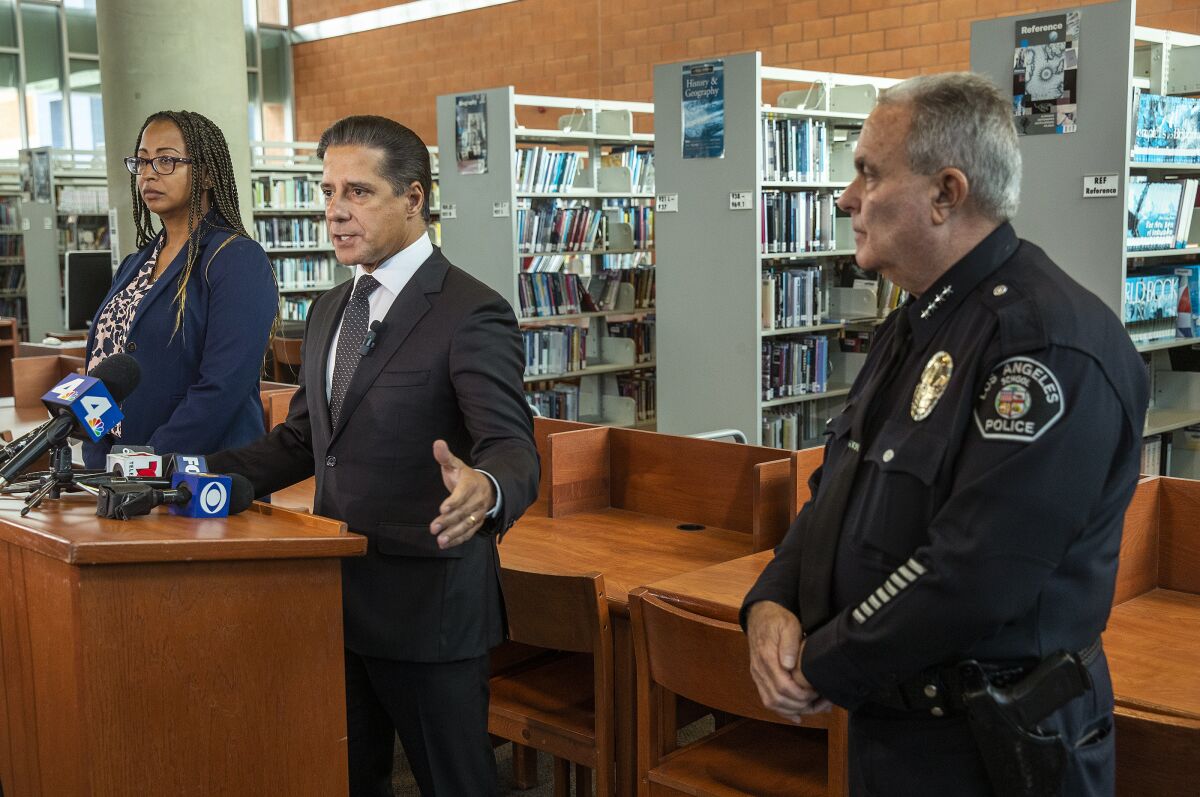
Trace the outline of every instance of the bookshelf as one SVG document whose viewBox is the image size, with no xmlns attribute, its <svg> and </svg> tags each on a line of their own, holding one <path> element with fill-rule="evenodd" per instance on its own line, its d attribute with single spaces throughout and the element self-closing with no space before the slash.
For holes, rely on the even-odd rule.
<svg viewBox="0 0 1200 797">
<path fill-rule="evenodd" d="M 18 332 L 22 329 L 27 329 L 27 315 L 25 301 L 25 262 L 19 182 L 15 179 L 9 180 L 0 179 L 0 317 L 9 317 L 16 320 Z"/>
<path fill-rule="evenodd" d="M 21 332 L 23 338 L 34 341 L 64 329 L 63 272 L 65 252 L 78 250 L 111 251 L 109 202 L 104 151 L 59 150 L 45 147 L 21 151 L 22 198 L 21 219 L 25 257 L 24 268 L 24 300 L 27 313 Z M 14 299 L 20 299 L 20 289 L 14 289 Z"/>
<path fill-rule="evenodd" d="M 689 435 L 722 428 L 740 429 L 752 444 L 805 446 L 819 442 L 826 419 L 836 412 L 866 354 L 841 351 L 840 336 L 851 326 L 870 331 L 877 306 L 870 289 L 834 290 L 836 272 L 853 259 L 853 239 L 846 219 L 834 214 L 833 202 L 853 178 L 853 147 L 878 91 L 896 80 L 763 66 L 759 52 L 656 66 L 654 76 L 657 190 L 657 237 L 659 258 L 669 265 L 660 276 L 663 297 L 658 306 L 659 431 Z M 688 67 L 708 61 L 722 63 L 725 129 L 723 157 L 683 158 L 683 80 Z M 866 300 L 868 313 L 843 314 L 853 299 Z M 789 312 L 803 298 L 802 313 Z M 764 279 L 775 283 L 764 292 Z"/>
<path fill-rule="evenodd" d="M 1155 94 L 1196 92 L 1196 66 L 1200 61 L 1200 37 L 1135 26 L 1136 10 L 1134 0 L 1118 1 L 1079 8 L 1081 37 L 1080 74 L 1090 88 L 1080 91 L 1079 129 L 1073 134 L 1022 136 L 1023 176 L 1021 209 L 1013 224 L 1019 235 L 1041 246 L 1061 267 L 1123 317 L 1126 278 L 1168 272 L 1179 266 L 1200 263 L 1200 225 L 1194 225 L 1186 248 L 1145 251 L 1128 249 L 1126 235 L 1131 179 L 1143 175 L 1152 179 L 1200 176 L 1200 164 L 1145 163 L 1132 159 L 1136 126 L 1135 89 Z M 1151 403 L 1144 432 L 1148 439 L 1163 435 L 1163 473 L 1200 478 L 1200 451 L 1177 450 L 1174 464 L 1169 463 L 1170 438 L 1198 437 L 1183 430 L 1200 424 L 1200 354 L 1193 339 L 1169 338 L 1136 343 L 1151 376 Z M 1055 13 L 1043 12 L 972 23 L 971 69 L 989 75 L 1003 87 L 1011 85 L 1015 22 Z M 1085 197 L 1081 186 L 1087 175 L 1111 175 L 1118 191 L 1112 197 Z"/>
<path fill-rule="evenodd" d="M 286 322 L 303 322 L 315 297 L 350 277 L 353 270 L 339 264 L 334 255 L 324 217 L 324 199 L 320 190 L 322 166 L 316 155 L 316 142 L 251 142 L 251 176 L 252 222 L 250 231 L 263 247 L 271 262 L 279 285 L 281 319 Z"/>
<path fill-rule="evenodd" d="M 626 427 L 655 428 L 657 384 L 653 186 L 653 134 L 647 132 L 654 106 L 644 103 L 523 95 L 510 86 L 441 96 L 437 102 L 438 151 L 448 156 L 440 173 L 440 223 L 446 234 L 447 258 L 496 290 L 513 306 L 526 340 L 526 398 L 545 415 Z M 463 174 L 456 156 L 456 117 L 459 99 L 469 100 L 486 126 L 486 169 Z"/>
</svg>

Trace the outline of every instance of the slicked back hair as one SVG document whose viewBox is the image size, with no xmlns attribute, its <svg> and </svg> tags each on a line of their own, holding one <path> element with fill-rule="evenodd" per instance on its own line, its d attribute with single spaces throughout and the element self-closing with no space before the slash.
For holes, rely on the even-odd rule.
<svg viewBox="0 0 1200 797">
<path fill-rule="evenodd" d="M 968 178 L 970 199 L 978 211 L 992 221 L 1007 221 L 1015 215 L 1019 207 L 1022 161 L 1012 117 L 1012 96 L 1006 97 L 992 81 L 978 74 L 966 72 L 919 75 L 880 92 L 879 105 L 908 105 L 912 111 L 906 146 L 910 167 L 915 173 L 930 175 L 948 167 L 959 168 Z"/>
<path fill-rule="evenodd" d="M 320 138 L 316 156 L 323 159 L 328 148 L 340 146 L 357 146 L 374 148 L 383 154 L 380 167 L 381 174 L 389 183 L 397 196 L 403 195 L 415 181 L 420 184 L 424 194 L 422 216 L 427 224 L 431 219 L 429 204 L 432 180 L 429 152 L 424 142 L 409 128 L 387 117 L 372 115 L 355 115 L 342 118 L 326 129 Z"/>
</svg>

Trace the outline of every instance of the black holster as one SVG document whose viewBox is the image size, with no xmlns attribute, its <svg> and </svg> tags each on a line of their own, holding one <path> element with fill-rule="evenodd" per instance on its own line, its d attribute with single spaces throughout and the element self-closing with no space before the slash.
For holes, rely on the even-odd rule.
<svg viewBox="0 0 1200 797">
<path fill-rule="evenodd" d="M 1077 654 L 1060 651 L 1043 660 L 1030 674 L 1010 688 L 992 686 L 978 663 L 970 661 L 959 664 L 964 686 L 962 695 L 971 729 L 997 797 L 1054 797 L 1060 794 L 1068 757 L 1067 745 L 1059 733 L 1045 733 L 1038 728 L 1038 722 L 1091 688 L 1091 681 L 1085 665 Z"/>
</svg>

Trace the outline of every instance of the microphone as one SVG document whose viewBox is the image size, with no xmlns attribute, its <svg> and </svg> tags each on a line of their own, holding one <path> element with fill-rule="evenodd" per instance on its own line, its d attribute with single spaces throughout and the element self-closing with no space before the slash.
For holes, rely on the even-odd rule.
<svg viewBox="0 0 1200 797">
<path fill-rule="evenodd" d="M 22 450 L 39 434 L 45 431 L 51 424 L 53 420 L 48 420 L 36 428 L 15 439 L 0 449 L 0 463 L 8 462 Z"/>
<path fill-rule="evenodd" d="M 105 470 L 118 476 L 157 477 L 163 475 L 163 457 L 152 453 L 138 452 L 123 452 L 119 453 L 109 453 L 106 457 Z"/>
<path fill-rule="evenodd" d="M 191 473 L 196 474 L 208 472 L 206 457 L 201 455 L 188 455 L 177 453 L 166 455 L 165 475 L 169 477 L 177 473 Z"/>
<path fill-rule="evenodd" d="M 173 488 L 164 490 L 140 482 L 117 482 L 98 486 L 96 515 L 103 517 L 126 520 L 149 513 L 154 507 L 166 505 L 172 515 L 202 518 L 219 518 L 242 512 L 250 506 L 254 498 L 254 489 L 249 480 L 238 474 L 224 475 L 176 473 L 172 480 Z"/>
<path fill-rule="evenodd" d="M 382 321 L 377 320 L 371 323 L 368 331 L 359 350 L 360 357 L 364 357 L 370 355 L 376 346 L 377 340 L 385 330 L 386 326 Z"/>
<path fill-rule="evenodd" d="M 98 442 L 104 433 L 124 417 L 117 405 L 135 389 L 140 378 L 140 368 L 133 358 L 125 354 L 117 354 L 105 359 L 88 376 L 70 375 L 63 379 L 41 398 L 51 413 L 51 420 L 33 433 L 31 437 L 0 470 L 0 488 L 6 487 L 22 472 L 49 450 L 61 445 L 72 433 Z"/>
</svg>

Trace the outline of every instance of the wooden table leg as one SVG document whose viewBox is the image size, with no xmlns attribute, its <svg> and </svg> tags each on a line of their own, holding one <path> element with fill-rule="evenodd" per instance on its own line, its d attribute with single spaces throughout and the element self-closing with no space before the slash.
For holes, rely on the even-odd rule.
<svg viewBox="0 0 1200 797">
<path fill-rule="evenodd" d="M 514 783 L 517 789 L 522 790 L 530 789 L 539 785 L 538 774 L 538 755 L 535 749 L 512 742 L 512 760 Z"/>
</svg>

